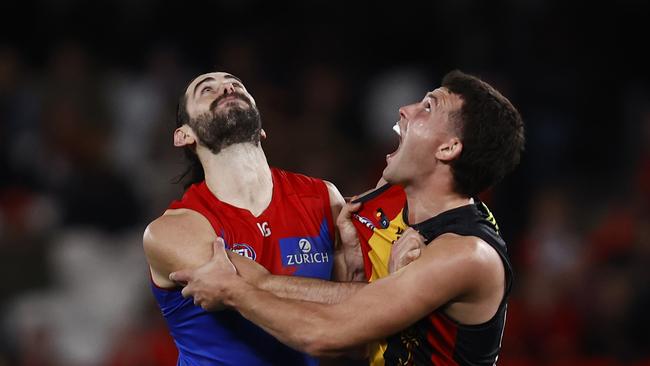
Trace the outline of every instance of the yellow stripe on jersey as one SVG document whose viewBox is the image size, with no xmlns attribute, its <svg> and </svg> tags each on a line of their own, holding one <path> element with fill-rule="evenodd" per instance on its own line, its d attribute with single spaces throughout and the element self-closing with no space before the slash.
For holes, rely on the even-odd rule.
<svg viewBox="0 0 650 366">
<path fill-rule="evenodd" d="M 487 206 L 482 202 L 480 202 L 481 204 L 488 214 L 487 220 L 493 225 L 496 231 L 496 233 L 500 235 L 499 228 L 495 218 L 492 213 Z"/>
<path fill-rule="evenodd" d="M 371 249 L 367 254 L 372 264 L 372 272 L 369 282 L 388 276 L 388 267 L 391 249 L 393 244 L 403 233 L 407 226 L 403 219 L 403 210 L 401 210 L 390 222 L 387 228 L 374 227 L 372 237 L 367 241 Z M 384 340 L 379 342 L 374 342 L 369 345 L 370 356 L 369 361 L 370 366 L 385 366 L 385 361 L 383 355 L 387 348 L 387 342 Z"/>
<path fill-rule="evenodd" d="M 370 355 L 369 362 L 369 366 L 385 366 L 385 360 L 383 356 L 387 348 L 387 342 L 384 340 L 380 342 L 374 342 L 368 345 Z"/>
<path fill-rule="evenodd" d="M 384 229 L 376 227 L 373 230 L 373 234 L 367 242 L 372 249 L 368 252 L 368 256 L 372 264 L 372 274 L 369 280 L 371 282 L 377 279 L 388 276 L 388 266 L 392 244 L 399 238 L 406 228 L 407 226 L 403 219 L 402 209 L 390 222 L 388 227 Z"/>
</svg>

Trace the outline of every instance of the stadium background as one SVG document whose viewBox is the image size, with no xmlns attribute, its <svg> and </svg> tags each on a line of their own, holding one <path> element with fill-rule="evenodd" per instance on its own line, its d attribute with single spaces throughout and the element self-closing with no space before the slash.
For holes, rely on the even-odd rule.
<svg viewBox="0 0 650 366">
<path fill-rule="evenodd" d="M 502 90 L 519 108 L 527 124 L 527 149 L 519 170 L 483 197 L 493 209 L 510 247 L 517 274 L 501 356 L 500 365 L 650 365 L 650 107 L 647 43 L 648 10 L 643 1 L 626 0 L 615 3 L 556 1 L 343 2 L 315 1 L 292 4 L 246 0 L 204 3 L 191 2 L 46 0 L 36 3 L 3 3 L 0 45 L 0 331 L 0 365 L 174 365 L 175 352 L 149 290 L 147 269 L 141 250 L 141 231 L 182 189 L 170 182 L 183 170 L 182 155 L 170 146 L 177 97 L 191 77 L 210 70 L 226 70 L 240 77 L 257 100 L 269 138 L 263 144 L 272 165 L 332 180 L 346 196 L 373 186 L 383 169 L 384 156 L 398 144 L 390 130 L 400 105 L 418 100 L 454 67 L 479 75 Z"/>
</svg>

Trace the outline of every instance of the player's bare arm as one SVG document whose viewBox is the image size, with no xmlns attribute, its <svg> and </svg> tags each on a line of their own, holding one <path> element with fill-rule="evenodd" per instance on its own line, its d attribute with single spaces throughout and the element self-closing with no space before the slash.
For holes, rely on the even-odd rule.
<svg viewBox="0 0 650 366">
<path fill-rule="evenodd" d="M 212 243 L 216 236 L 207 219 L 195 211 L 185 209 L 167 210 L 161 217 L 148 224 L 143 236 L 144 251 L 150 267 L 152 279 L 155 285 L 162 288 L 170 288 L 179 286 L 168 278 L 171 272 L 184 268 L 197 268 L 206 262 L 212 253 Z"/>
<path fill-rule="evenodd" d="M 334 282 L 311 278 L 291 276 L 273 275 L 258 263 L 234 253 L 227 251 L 227 255 L 234 265 L 238 274 L 249 284 L 258 288 L 272 293 L 276 296 L 283 298 L 324 303 L 336 303 L 340 302 L 363 287 L 366 283 L 358 282 Z M 184 283 L 187 276 L 202 280 L 197 286 L 204 288 L 206 294 L 203 305 L 205 310 L 214 310 L 220 308 L 221 302 L 217 290 L 221 285 L 216 282 L 219 277 L 219 270 L 209 262 L 201 267 L 201 271 L 183 270 L 174 273 L 169 277 L 180 283 Z"/>
<path fill-rule="evenodd" d="M 352 347 L 383 338 L 407 327 L 439 307 L 444 306 L 448 315 L 462 324 L 480 324 L 490 319 L 497 312 L 504 290 L 504 270 L 500 257 L 493 248 L 478 238 L 445 234 L 428 245 L 417 260 L 401 270 L 364 287 L 341 303 L 328 305 L 283 299 L 249 285 L 222 261 L 227 258 L 219 250 L 215 250 L 216 266 L 220 268 L 220 287 L 212 289 L 224 302 L 286 344 L 315 355 L 334 356 Z M 196 303 L 201 304 L 206 294 L 200 287 L 193 287 L 193 278 L 188 278 L 188 286 L 183 289 L 183 296 L 193 296 Z"/>
</svg>

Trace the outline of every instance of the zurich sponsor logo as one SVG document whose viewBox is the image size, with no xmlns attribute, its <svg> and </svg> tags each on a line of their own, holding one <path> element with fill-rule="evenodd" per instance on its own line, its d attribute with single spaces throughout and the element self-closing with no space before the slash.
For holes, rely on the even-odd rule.
<svg viewBox="0 0 650 366">
<path fill-rule="evenodd" d="M 311 250 L 311 243 L 306 239 L 301 239 L 298 244 L 299 244 L 299 247 L 303 253 L 309 253 Z"/>
<path fill-rule="evenodd" d="M 256 253 L 254 249 L 249 245 L 244 243 L 236 243 L 231 245 L 229 249 L 233 252 L 238 254 L 249 259 L 254 260 L 256 259 Z"/>
<path fill-rule="evenodd" d="M 296 265 L 316 263 L 324 263 L 329 262 L 329 253 L 325 252 L 316 252 L 312 253 L 312 247 L 311 242 L 307 239 L 304 238 L 299 240 L 298 245 L 301 253 L 297 253 L 291 254 L 286 255 L 286 265 Z"/>
<path fill-rule="evenodd" d="M 331 259 L 333 247 L 330 236 L 326 220 L 323 220 L 318 235 L 309 237 L 293 237 L 283 238 L 279 240 L 282 257 L 282 264 L 286 267 L 296 267 L 295 275 L 302 276 L 329 279 L 331 275 L 332 264 Z"/>
</svg>

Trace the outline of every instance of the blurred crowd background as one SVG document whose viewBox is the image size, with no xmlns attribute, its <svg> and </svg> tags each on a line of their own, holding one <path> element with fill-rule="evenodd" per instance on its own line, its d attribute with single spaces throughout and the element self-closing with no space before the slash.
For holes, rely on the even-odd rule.
<svg viewBox="0 0 650 366">
<path fill-rule="evenodd" d="M 482 197 L 491 206 L 508 244 L 516 271 L 500 365 L 650 365 L 650 92 L 647 21 L 650 15 L 643 1 L 624 0 L 614 3 L 527 0 L 396 2 L 334 2 L 322 0 L 292 4 L 248 0 L 204 3 L 193 2 L 48 0 L 32 4 L 4 4 L 0 51 L 0 366 L 54 365 L 101 366 L 175 365 L 176 351 L 150 291 L 149 276 L 141 245 L 142 231 L 183 189 L 173 181 L 186 168 L 182 153 L 171 146 L 177 98 L 193 76 L 222 69 L 240 77 L 257 101 L 268 138 L 263 144 L 271 165 L 331 180 L 348 197 L 374 186 L 383 169 L 386 155 L 398 146 L 390 127 L 398 119 L 398 107 L 421 99 L 425 92 L 438 86 L 444 73 L 456 68 L 480 76 L 503 92 L 521 111 L 527 127 L 527 150 L 517 171 Z"/>
</svg>

